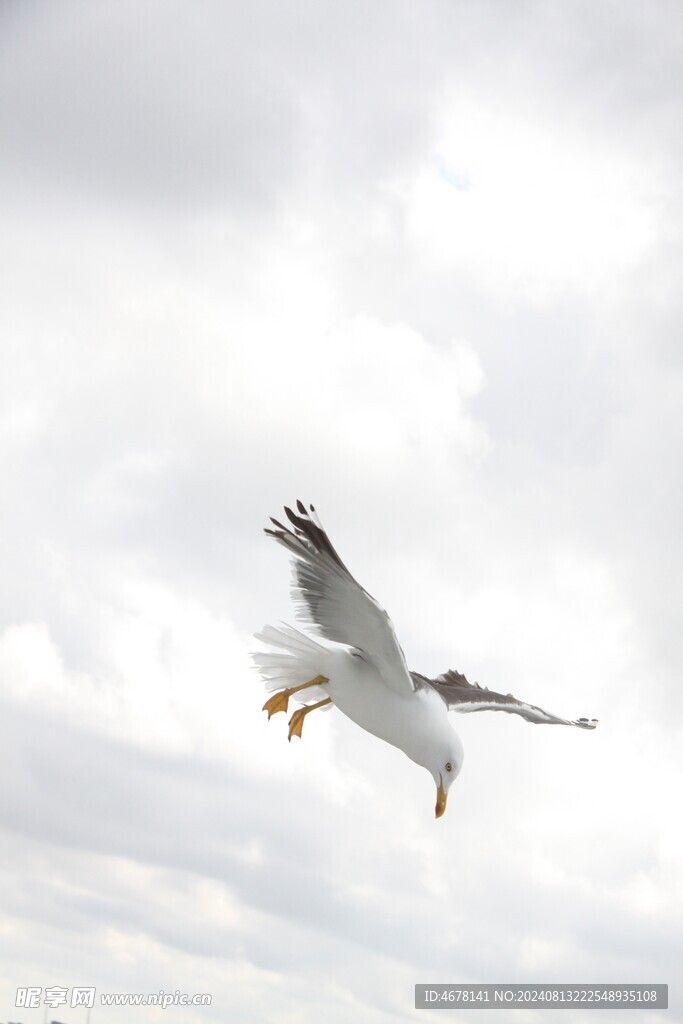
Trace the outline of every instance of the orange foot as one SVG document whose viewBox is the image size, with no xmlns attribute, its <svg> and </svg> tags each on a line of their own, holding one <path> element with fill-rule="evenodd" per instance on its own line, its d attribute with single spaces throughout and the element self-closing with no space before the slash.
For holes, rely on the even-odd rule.
<svg viewBox="0 0 683 1024">
<path fill-rule="evenodd" d="M 328 682 L 327 676 L 318 675 L 307 682 L 291 688 L 286 688 L 277 692 L 264 703 L 262 710 L 268 711 L 268 720 L 274 714 L 281 711 L 286 712 L 288 708 L 288 701 L 290 696 L 306 688 L 321 685 Z"/>
<path fill-rule="evenodd" d="M 264 703 L 262 710 L 268 711 L 268 721 L 273 714 L 280 712 L 286 712 L 288 709 L 288 703 L 290 692 L 286 689 L 276 693 Z"/>
<path fill-rule="evenodd" d="M 304 719 L 306 714 L 309 709 L 305 707 L 294 712 L 289 722 L 288 740 L 291 741 L 292 737 L 295 736 L 301 738 Z"/>
<path fill-rule="evenodd" d="M 301 739 L 304 719 L 307 714 L 323 706 L 331 703 L 331 698 L 328 697 L 316 703 L 301 708 L 294 712 L 289 722 L 289 730 L 288 739 L 290 742 L 293 736 L 297 736 Z"/>
</svg>

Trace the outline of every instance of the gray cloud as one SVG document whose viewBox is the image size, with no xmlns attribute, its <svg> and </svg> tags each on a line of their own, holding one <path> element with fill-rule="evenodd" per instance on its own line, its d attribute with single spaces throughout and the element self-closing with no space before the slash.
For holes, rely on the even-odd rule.
<svg viewBox="0 0 683 1024">
<path fill-rule="evenodd" d="M 410 11 L 379 4 L 374 9 L 353 4 L 342 11 L 299 4 L 258 3 L 248 7 L 205 2 L 190 9 L 181 4 L 108 5 L 61 2 L 48 12 L 28 8 L 9 19 L 3 47 L 5 159 L 39 182 L 48 177 L 70 190 L 88 191 L 117 202 L 172 206 L 181 217 L 187 208 L 219 204 L 257 216 L 310 174 L 321 173 L 341 186 L 384 171 L 408 156 L 414 157 L 429 128 L 429 99 L 443 71 L 442 60 L 435 68 L 426 51 L 411 44 L 415 21 Z M 429 44 L 432 34 L 428 21 L 422 28 Z"/>
<path fill-rule="evenodd" d="M 239 20 L 230 8 L 197 8 L 124 5 L 115 9 L 102 4 L 61 3 L 39 17 L 28 9 L 5 37 L 4 85 L 11 102 L 5 107 L 3 130 L 8 142 L 7 154 L 39 182 L 47 176 L 71 190 L 82 190 L 127 203 L 202 204 L 217 198 L 254 209 L 273 200 L 293 173 L 294 144 L 301 122 L 297 101 L 270 60 L 257 13 Z"/>
<path fill-rule="evenodd" d="M 392 837 L 358 805 L 345 807 L 342 818 L 348 834 L 340 847 L 339 809 L 320 796 L 301 799 L 300 788 L 285 779 L 258 782 L 248 774 L 199 758 L 159 756 L 66 726 L 56 718 L 5 703 L 2 716 L 2 772 L 13 784 L 3 789 L 2 819 L 7 848 L 8 881 L 0 880 L 7 918 L 67 932 L 98 943 L 102 928 L 140 935 L 177 955 L 229 961 L 246 957 L 258 969 L 311 978 L 328 973 L 331 959 L 354 991 L 365 991 L 377 1011 L 409 1015 L 397 995 L 370 993 L 364 973 L 370 963 L 379 972 L 387 958 L 414 977 L 457 971 L 462 978 L 525 978 L 524 949 L 537 945 L 545 950 L 548 970 L 563 966 L 574 981 L 596 967 L 625 982 L 633 972 L 675 970 L 677 919 L 661 922 L 623 897 L 631 878 L 646 877 L 654 851 L 644 850 L 617 887 L 609 877 L 600 894 L 591 885 L 593 866 L 582 851 L 547 852 L 548 819 L 534 811 L 533 780 L 524 780 L 520 804 L 497 823 L 491 817 L 493 807 L 465 792 L 453 794 L 458 822 L 430 871 L 447 879 L 444 889 L 431 890 L 429 871 L 421 872 L 419 850 L 397 834 Z M 214 905 L 229 898 L 224 911 L 202 920 L 202 883 L 216 886 L 209 897 Z M 511 887 L 499 870 L 504 860 L 517 882 Z"/>
</svg>

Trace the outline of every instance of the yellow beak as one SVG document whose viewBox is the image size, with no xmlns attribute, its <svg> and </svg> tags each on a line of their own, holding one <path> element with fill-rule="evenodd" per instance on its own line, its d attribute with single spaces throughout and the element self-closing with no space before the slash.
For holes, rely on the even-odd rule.
<svg viewBox="0 0 683 1024">
<path fill-rule="evenodd" d="M 447 799 L 447 795 L 443 788 L 442 777 L 440 774 L 440 783 L 437 789 L 437 798 L 435 812 L 436 819 L 437 818 L 441 817 L 444 813 L 446 809 Z"/>
</svg>

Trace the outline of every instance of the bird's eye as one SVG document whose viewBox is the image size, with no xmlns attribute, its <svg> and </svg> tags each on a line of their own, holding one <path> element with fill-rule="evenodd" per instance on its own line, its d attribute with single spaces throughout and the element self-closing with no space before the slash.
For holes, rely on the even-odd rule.
<svg viewBox="0 0 683 1024">
<path fill-rule="evenodd" d="M 452 770 L 452 764 L 449 762 L 447 762 L 445 767 L 448 772 L 451 772 Z"/>
</svg>

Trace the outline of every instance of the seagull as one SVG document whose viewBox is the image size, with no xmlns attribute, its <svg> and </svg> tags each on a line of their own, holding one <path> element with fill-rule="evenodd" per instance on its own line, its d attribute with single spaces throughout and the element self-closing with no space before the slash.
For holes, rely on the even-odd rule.
<svg viewBox="0 0 683 1024">
<path fill-rule="evenodd" d="M 269 691 L 275 691 L 262 707 L 269 715 L 288 710 L 290 697 L 303 705 L 290 717 L 288 738 L 301 737 L 305 717 L 317 710 L 337 709 L 368 732 L 402 750 L 413 761 L 428 770 L 436 784 L 436 818 L 445 813 L 449 789 L 461 771 L 464 755 L 462 742 L 450 723 L 447 712 L 503 711 L 516 714 L 533 723 L 570 725 L 583 729 L 595 729 L 597 719 L 564 719 L 509 695 L 469 682 L 459 671 L 448 670 L 434 679 L 409 670 L 388 613 L 353 577 L 334 548 L 313 507 L 296 500 L 296 512 L 285 506 L 289 527 L 271 518 L 274 528 L 264 530 L 290 552 L 293 572 L 293 595 L 298 616 L 310 630 L 329 643 L 324 645 L 291 626 L 266 626 L 254 637 L 268 648 L 251 655 Z"/>
</svg>

